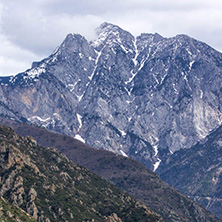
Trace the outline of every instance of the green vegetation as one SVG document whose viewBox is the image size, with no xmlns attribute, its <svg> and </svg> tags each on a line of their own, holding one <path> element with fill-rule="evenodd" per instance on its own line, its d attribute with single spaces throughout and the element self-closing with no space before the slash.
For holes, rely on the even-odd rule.
<svg viewBox="0 0 222 222">
<path fill-rule="evenodd" d="M 147 169 L 141 164 L 131 159 L 103 150 L 96 150 L 78 141 L 71 137 L 57 134 L 48 131 L 44 129 L 36 128 L 20 123 L 13 123 L 12 126 L 20 135 L 29 135 L 34 137 L 38 142 L 40 144 L 45 147 L 56 147 L 64 153 L 75 163 L 77 163 L 86 167 L 98 175 L 106 179 L 116 186 L 124 190 L 138 200 L 139 200 L 155 212 L 159 214 L 166 221 L 184 221 L 188 222 L 195 221 L 201 222 L 210 221 L 220 221 L 220 220 L 200 206 L 172 188 L 160 180 L 159 176 Z M 173 175 L 169 177 L 172 182 L 174 178 L 179 177 L 184 174 L 182 173 Z M 204 205 L 206 206 L 209 201 L 204 199 Z M 218 190 L 218 195 L 220 195 L 220 190 Z M 187 180 L 185 176 L 183 181 Z"/>
<path fill-rule="evenodd" d="M 28 222 L 34 222 L 35 220 L 25 212 L 21 210 L 18 206 L 14 205 L 11 204 L 1 197 L 0 198 L 0 221 L 3 222 L 13 222 L 17 221 Z"/>
<path fill-rule="evenodd" d="M 44 221 L 48 219 L 51 221 L 105 221 L 114 214 L 123 221 L 163 221 L 160 217 L 149 210 L 143 205 L 138 202 L 133 198 L 98 176 L 92 173 L 88 170 L 75 164 L 71 161 L 63 154 L 54 148 L 44 148 L 40 146 L 30 137 L 26 137 L 22 138 L 18 136 L 10 129 L 0 125 L 0 139 L 5 142 L 0 147 L 0 166 L 3 168 L 0 174 L 2 183 L 0 187 L 0 190 L 4 197 L 20 207 L 36 219 L 44 218 Z"/>
</svg>

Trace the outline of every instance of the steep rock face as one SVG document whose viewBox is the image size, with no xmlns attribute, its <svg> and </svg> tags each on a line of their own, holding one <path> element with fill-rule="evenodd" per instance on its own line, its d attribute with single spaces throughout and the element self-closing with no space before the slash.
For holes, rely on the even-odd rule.
<svg viewBox="0 0 222 222">
<path fill-rule="evenodd" d="M 191 198 L 198 202 L 206 208 L 215 213 L 218 217 L 222 218 L 222 200 L 221 196 L 222 192 L 222 127 L 220 127 L 213 132 L 203 141 L 199 143 L 190 149 L 186 150 L 181 150 L 176 152 L 171 156 L 161 163 L 158 169 L 158 173 L 160 174 L 162 179 Z"/>
<path fill-rule="evenodd" d="M 88 170 L 75 164 L 55 148 L 46 148 L 40 147 L 32 137 L 20 137 L 10 128 L 0 125 L 0 197 L 4 197 L 8 201 L 13 204 L 18 206 L 32 216 L 35 220 L 40 222 L 67 221 L 108 221 L 113 218 L 122 221 L 130 221 L 159 222 L 163 221 L 158 215 L 151 211 L 144 205 L 137 201 L 133 198 L 94 174 Z"/>
<path fill-rule="evenodd" d="M 157 174 L 149 170 L 140 163 L 134 160 L 103 150 L 94 149 L 69 136 L 61 135 L 53 133 L 41 128 L 32 127 L 26 124 L 0 118 L 0 122 L 12 126 L 15 131 L 24 136 L 27 135 L 33 136 L 42 146 L 48 147 L 56 147 L 70 158 L 74 162 L 86 167 L 93 172 L 109 181 L 116 186 L 120 188 L 144 203 L 150 209 L 159 214 L 165 221 L 172 222 L 194 222 L 221 221 L 211 213 L 195 202 L 189 199 L 162 181 Z M 112 221 L 116 218 L 115 215 L 111 215 L 108 221 Z"/>
<path fill-rule="evenodd" d="M 165 38 L 157 34 L 142 34 L 136 38 L 126 31 L 112 24 L 104 23 L 97 30 L 98 37 L 95 41 L 89 42 L 82 36 L 74 34 L 69 34 L 61 45 L 52 55 L 40 62 L 33 64 L 33 68 L 14 77 L 0 79 L 1 84 L 0 103 L 9 108 L 16 114 L 11 115 L 9 111 L 1 113 L 12 117 L 23 116 L 31 122 L 45 127 L 51 130 L 80 138 L 88 144 L 96 148 L 109 150 L 119 154 L 125 154 L 140 161 L 150 169 L 156 170 L 163 157 L 169 153 L 184 148 L 189 148 L 208 135 L 210 131 L 218 127 L 222 120 L 221 112 L 222 108 L 221 94 L 222 78 L 221 72 L 222 62 L 222 54 L 203 43 L 184 35 L 179 35 L 172 38 Z"/>
</svg>

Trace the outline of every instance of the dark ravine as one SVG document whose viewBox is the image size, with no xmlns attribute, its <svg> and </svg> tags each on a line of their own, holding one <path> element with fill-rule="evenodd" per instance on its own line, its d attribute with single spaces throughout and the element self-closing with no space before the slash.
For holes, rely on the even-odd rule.
<svg viewBox="0 0 222 222">
<path fill-rule="evenodd" d="M 198 202 L 205 207 L 216 214 L 218 217 L 222 218 L 222 127 L 220 127 L 213 132 L 203 141 L 197 144 L 189 150 L 181 150 L 176 152 L 171 156 L 161 163 L 158 173 L 160 174 L 162 179 L 186 195 Z"/>
<path fill-rule="evenodd" d="M 86 169 L 73 163 L 63 154 L 55 148 L 44 148 L 38 145 L 36 141 L 31 137 L 20 137 L 10 128 L 0 125 L 0 196 L 9 202 L 18 206 L 29 214 L 38 222 L 79 221 L 123 222 L 124 221 L 159 222 L 163 221 L 158 215 L 148 209 L 147 207 L 105 180 Z"/>
<path fill-rule="evenodd" d="M 120 188 L 124 190 L 145 204 L 151 209 L 160 214 L 165 221 L 174 222 L 180 222 L 184 221 L 189 222 L 194 222 L 221 221 L 212 214 L 196 203 L 192 201 L 160 180 L 159 176 L 146 168 L 138 162 L 114 153 L 103 150 L 97 150 L 92 148 L 69 136 L 56 134 L 41 128 L 32 127 L 23 123 L 17 123 L 13 121 L 5 119 L 0 119 L 2 123 L 12 126 L 16 132 L 23 136 L 29 135 L 35 138 L 41 146 L 50 147 L 56 147 L 67 155 L 74 162 L 86 167 L 93 172 L 111 182 Z"/>
<path fill-rule="evenodd" d="M 97 30 L 98 35 L 96 40 L 89 42 L 82 36 L 78 34 L 69 34 L 63 42 L 52 55 L 42 61 L 33 63 L 32 68 L 13 77 L 0 78 L 0 113 L 10 118 L 27 120 L 45 127 L 50 130 L 83 139 L 92 147 L 109 150 L 119 154 L 123 153 L 141 162 L 150 169 L 156 170 L 163 158 L 171 152 L 184 148 L 190 148 L 222 124 L 222 54 L 213 49 L 206 44 L 184 35 L 178 35 L 172 38 L 165 38 L 157 34 L 142 34 L 137 37 L 115 25 L 104 23 Z"/>
</svg>

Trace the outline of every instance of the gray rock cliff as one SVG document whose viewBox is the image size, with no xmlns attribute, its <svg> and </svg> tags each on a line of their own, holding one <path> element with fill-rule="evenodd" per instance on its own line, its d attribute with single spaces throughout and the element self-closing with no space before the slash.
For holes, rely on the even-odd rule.
<svg viewBox="0 0 222 222">
<path fill-rule="evenodd" d="M 136 37 L 117 26 L 105 22 L 97 30 L 98 39 L 88 42 L 83 36 L 75 34 L 69 34 L 61 45 L 52 55 L 40 62 L 34 62 L 32 68 L 13 77 L 0 78 L 0 102 L 2 115 L 16 119 L 23 117 L 31 122 L 47 128 L 53 131 L 74 136 L 95 148 L 110 150 L 116 153 L 129 156 L 140 161 L 149 168 L 156 171 L 163 157 L 182 148 L 189 148 L 205 137 L 213 130 L 222 124 L 222 74 L 222 54 L 203 43 L 184 35 L 178 35 L 172 38 L 165 38 L 157 34 L 142 34 Z"/>
</svg>

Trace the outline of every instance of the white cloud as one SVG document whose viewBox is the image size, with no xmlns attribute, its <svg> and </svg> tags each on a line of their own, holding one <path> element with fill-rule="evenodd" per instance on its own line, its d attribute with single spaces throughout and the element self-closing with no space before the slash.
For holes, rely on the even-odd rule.
<svg viewBox="0 0 222 222">
<path fill-rule="evenodd" d="M 103 22 L 107 21 L 116 24 L 129 31 L 134 35 L 138 35 L 142 32 L 149 32 L 153 33 L 157 32 L 162 35 L 168 37 L 181 33 L 187 34 L 197 39 L 204 41 L 219 50 L 222 50 L 222 44 L 221 40 L 222 32 L 222 4 L 221 0 L 158 0 L 155 1 L 151 0 L 98 0 L 91 1 L 87 0 L 34 0 L 30 1 L 26 0 L 0 0 L 0 40 L 0 49 L 1 47 L 0 55 L 1 59 L 0 64 L 0 74 L 5 73 L 16 73 L 26 69 L 25 66 L 35 60 L 48 56 L 64 39 L 68 33 L 80 33 L 90 40 L 95 37 L 94 29 Z M 18 71 L 15 70 L 18 66 Z"/>
<path fill-rule="evenodd" d="M 0 43 L 1 47 L 0 54 L 0 76 L 3 76 L 14 75 L 27 69 L 31 67 L 32 62 L 38 60 L 42 59 L 41 57 L 33 53 L 18 46 L 7 40 L 4 36 L 0 35 Z"/>
<path fill-rule="evenodd" d="M 27 49 L 39 54 L 44 54 L 48 53 L 54 49 L 65 37 L 68 33 L 73 32 L 77 32 L 81 33 L 87 37 L 87 38 L 93 35 L 95 27 L 103 21 L 99 17 L 92 15 L 73 15 L 61 13 L 62 14 L 45 14 L 46 9 L 42 10 L 33 5 L 24 10 L 24 5 L 19 2 L 15 2 L 14 4 L 4 10 L 2 18 L 3 22 L 2 27 L 3 31 L 11 41 L 20 46 Z"/>
<path fill-rule="evenodd" d="M 17 61 L 12 58 L 9 58 L 0 56 L 0 68 L 1 66 L 0 72 L 0 76 L 7 76 L 14 75 L 27 69 L 27 66 L 28 68 L 30 64 L 28 64 L 28 62 L 24 60 L 25 61 Z M 10 66 L 10 71 L 9 69 Z"/>
</svg>

